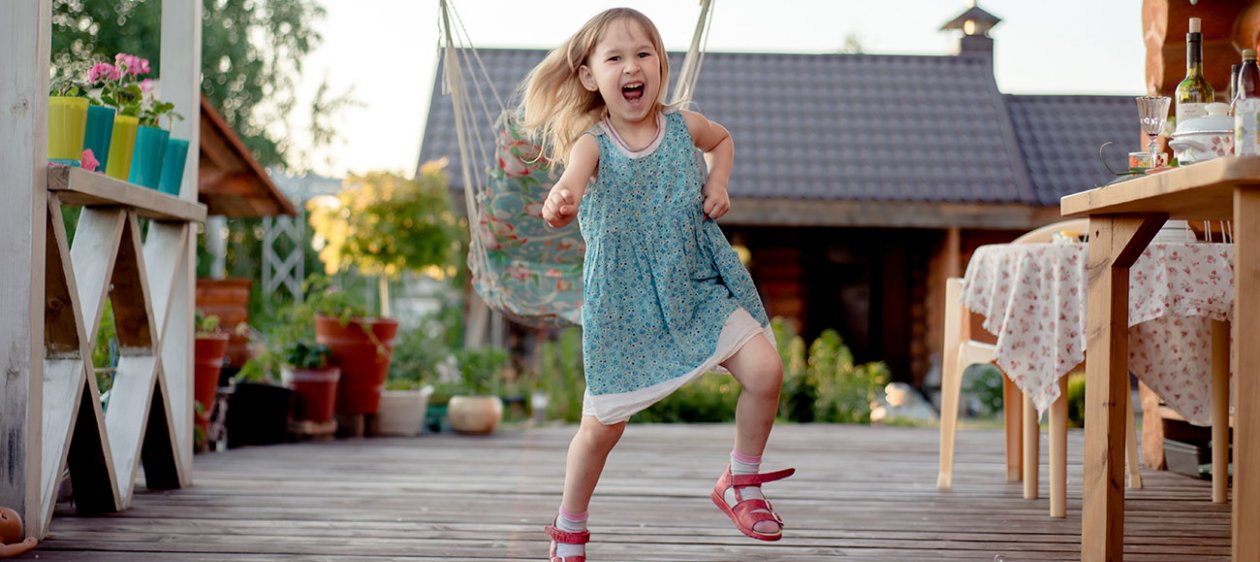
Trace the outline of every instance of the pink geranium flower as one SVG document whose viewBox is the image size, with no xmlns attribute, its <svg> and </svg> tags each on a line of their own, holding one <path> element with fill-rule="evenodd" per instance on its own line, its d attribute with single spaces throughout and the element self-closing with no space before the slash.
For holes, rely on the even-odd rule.
<svg viewBox="0 0 1260 562">
<path fill-rule="evenodd" d="M 85 170 L 91 172 L 97 171 L 100 164 L 98 160 L 94 156 L 93 152 L 90 148 L 84 150 L 81 156 L 81 160 L 80 167 Z"/>
<path fill-rule="evenodd" d="M 119 80 L 121 76 L 119 69 L 113 65 L 103 62 L 98 62 L 89 70 L 87 80 L 89 84 L 96 84 L 101 81 L 108 80 Z"/>
</svg>

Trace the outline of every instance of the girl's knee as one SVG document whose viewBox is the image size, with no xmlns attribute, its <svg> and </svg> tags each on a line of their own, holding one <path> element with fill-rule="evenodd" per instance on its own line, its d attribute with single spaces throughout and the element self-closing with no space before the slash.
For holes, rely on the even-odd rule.
<svg viewBox="0 0 1260 562">
<path fill-rule="evenodd" d="M 580 429 L 580 434 L 585 441 L 590 445 L 601 448 L 611 449 L 619 440 L 625 429 L 626 422 L 621 422 L 613 424 L 603 424 L 591 415 L 584 419 Z"/>
<path fill-rule="evenodd" d="M 760 359 L 754 367 L 754 371 L 746 379 L 745 390 L 759 394 L 772 395 L 777 396 L 781 388 L 783 377 L 782 365 L 777 354 Z"/>
</svg>

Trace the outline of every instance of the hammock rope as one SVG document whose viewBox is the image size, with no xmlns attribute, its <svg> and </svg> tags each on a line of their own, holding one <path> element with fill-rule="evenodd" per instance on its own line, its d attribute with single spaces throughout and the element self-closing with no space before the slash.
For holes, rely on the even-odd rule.
<svg viewBox="0 0 1260 562">
<path fill-rule="evenodd" d="M 518 322 L 535 326 L 580 323 L 582 255 L 585 249 L 576 222 L 560 229 L 551 229 L 541 220 L 541 204 L 561 171 L 542 159 L 537 144 L 516 126 L 515 112 L 506 106 L 456 9 L 448 0 L 439 0 L 439 48 L 443 54 L 442 90 L 452 98 L 470 236 L 468 261 L 475 289 L 487 306 Z M 675 84 L 672 103 L 690 102 L 698 76 L 712 18 L 712 0 L 700 0 L 701 7 L 693 37 Z"/>
</svg>

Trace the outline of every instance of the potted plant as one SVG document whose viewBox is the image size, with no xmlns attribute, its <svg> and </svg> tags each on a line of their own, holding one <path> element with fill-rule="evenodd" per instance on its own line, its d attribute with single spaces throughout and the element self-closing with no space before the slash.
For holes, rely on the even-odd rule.
<svg viewBox="0 0 1260 562">
<path fill-rule="evenodd" d="M 348 177 L 344 189 L 335 197 L 316 198 L 309 203 L 310 219 L 327 273 L 352 270 L 379 278 L 380 287 L 379 316 L 369 316 L 365 307 L 347 302 L 345 292 L 328 286 L 319 297 L 320 305 L 316 319 L 317 340 L 330 346 L 343 372 L 336 412 L 348 415 L 376 413 L 388 369 L 393 340 L 398 328 L 398 322 L 390 318 L 388 282 L 405 271 L 433 270 L 436 275 L 445 275 L 456 245 L 454 220 L 445 177 L 440 169 L 426 168 L 416 180 L 410 180 L 389 172 Z"/>
<path fill-rule="evenodd" d="M 147 79 L 140 83 L 143 99 L 139 114 L 139 125 L 136 136 L 134 157 L 128 180 L 132 183 L 153 189 L 159 188 L 170 137 L 169 128 L 175 119 L 183 120 L 182 115 L 173 111 L 174 103 L 160 101 L 154 93 L 151 81 Z M 169 119 L 165 129 L 161 123 L 164 117 Z M 182 164 L 179 172 L 182 177 Z M 185 155 L 180 156 L 180 160 L 184 159 Z"/>
<path fill-rule="evenodd" d="M 151 90 L 152 82 L 148 80 L 138 81 L 139 77 L 150 72 L 149 60 L 124 53 L 120 53 L 115 56 L 115 63 L 109 68 L 100 69 L 108 79 L 103 82 L 100 99 L 103 104 L 113 107 L 116 111 L 115 119 L 105 166 L 106 174 L 118 180 L 129 181 L 140 118 L 146 90 Z"/>
<path fill-rule="evenodd" d="M 445 341 L 445 327 L 432 317 L 425 317 L 417 327 L 401 334 L 394 348 L 385 389 L 382 395 L 377 417 L 380 434 L 412 436 L 418 434 L 425 423 L 426 412 L 434 387 L 426 382 L 437 380 L 436 369 L 438 365 L 451 359 L 451 352 Z"/>
<path fill-rule="evenodd" d="M 471 434 L 488 434 L 495 430 L 502 418 L 503 402 L 496 394 L 499 379 L 508 359 L 507 353 L 501 349 L 489 347 L 474 349 L 464 349 L 456 353 L 464 394 L 455 395 L 450 398 L 447 413 L 452 427 L 456 432 Z"/>
<path fill-rule="evenodd" d="M 215 400 L 220 372 L 224 364 L 228 339 L 228 335 L 218 330 L 219 318 L 213 315 L 204 315 L 201 310 L 197 310 L 195 316 L 194 387 L 194 396 L 199 409 L 196 417 L 197 425 L 204 433 L 208 428 L 211 410 Z"/>
<path fill-rule="evenodd" d="M 313 277 L 304 282 L 307 297 L 305 302 L 306 312 L 312 316 L 316 342 L 329 346 L 337 365 L 341 368 L 341 379 L 337 391 L 336 414 L 350 416 L 377 413 L 381 394 L 388 371 L 393 342 L 399 323 L 394 319 L 375 317 L 369 314 L 363 301 L 350 292 L 335 286 L 325 277 Z"/>
<path fill-rule="evenodd" d="M 48 158 L 50 162 L 70 166 L 79 166 L 84 148 L 84 141 L 88 111 L 87 86 L 68 78 L 61 78 L 51 82 L 49 103 L 48 126 Z"/>
<path fill-rule="evenodd" d="M 103 174 L 107 165 L 117 111 L 114 107 L 107 106 L 99 97 L 88 97 L 89 103 L 84 144 L 84 162 L 80 167 L 89 171 L 96 171 Z M 108 81 L 120 79 L 120 70 L 108 62 L 97 62 L 87 71 L 87 83 L 89 89 L 101 90 Z M 87 166 L 87 158 L 89 154 L 95 162 L 95 166 Z"/>
<path fill-rule="evenodd" d="M 281 373 L 283 384 L 294 390 L 296 398 L 293 419 L 299 421 L 309 421 L 317 423 L 326 423 L 332 419 L 340 373 L 340 369 L 331 363 L 331 350 L 325 345 L 306 342 L 297 342 L 287 347 Z"/>
</svg>

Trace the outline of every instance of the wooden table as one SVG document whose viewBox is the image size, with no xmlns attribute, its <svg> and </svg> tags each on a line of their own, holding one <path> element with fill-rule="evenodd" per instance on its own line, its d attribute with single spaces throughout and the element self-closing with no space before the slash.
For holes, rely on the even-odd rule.
<svg viewBox="0 0 1260 562">
<path fill-rule="evenodd" d="M 1124 540 L 1124 475 L 1126 383 L 1129 268 L 1167 219 L 1232 220 L 1235 237 L 1235 291 L 1233 333 L 1240 345 L 1232 346 L 1236 368 L 1238 391 L 1234 435 L 1234 463 L 1232 521 L 1232 556 L 1234 561 L 1260 561 L 1260 423 L 1260 380 L 1254 371 L 1260 364 L 1260 346 L 1248 343 L 1260 333 L 1260 157 L 1227 157 L 1130 180 L 1064 197 L 1060 203 L 1063 216 L 1088 216 L 1091 222 L 1088 261 L 1087 380 L 1081 559 L 1085 561 L 1122 560 Z"/>
</svg>

